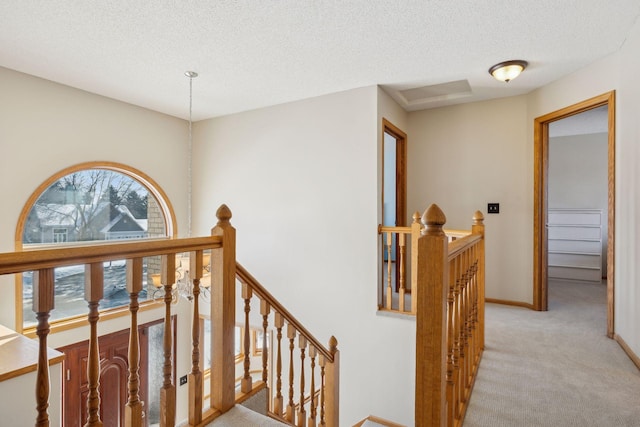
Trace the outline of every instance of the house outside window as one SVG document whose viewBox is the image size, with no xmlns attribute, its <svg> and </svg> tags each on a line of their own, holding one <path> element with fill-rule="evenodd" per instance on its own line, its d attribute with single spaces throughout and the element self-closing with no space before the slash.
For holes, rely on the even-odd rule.
<svg viewBox="0 0 640 427">
<path fill-rule="evenodd" d="M 54 228 L 53 231 L 53 242 L 56 243 L 63 243 L 67 242 L 67 229 L 65 228 Z"/>
<path fill-rule="evenodd" d="M 59 173 L 45 182 L 36 190 L 23 210 L 17 232 L 21 237 L 22 247 L 17 249 L 27 250 L 64 245 L 96 244 L 102 241 L 165 238 L 172 236 L 173 223 L 170 205 L 164 200 L 163 193 L 142 173 L 122 165 L 92 163 L 74 167 Z M 51 322 L 86 316 L 87 304 L 84 298 L 84 265 L 55 268 L 55 309 L 51 313 Z M 104 297 L 100 302 L 100 310 L 113 310 L 129 304 L 129 296 L 126 290 L 126 260 L 108 262 L 104 264 Z M 33 328 L 36 323 L 35 314 L 32 310 L 32 273 L 24 273 L 20 282 L 22 292 L 19 292 L 22 318 L 23 329 Z M 154 287 L 151 276 L 160 272 L 160 257 L 149 257 L 144 259 L 143 291 L 138 295 L 141 302 L 152 299 Z"/>
</svg>

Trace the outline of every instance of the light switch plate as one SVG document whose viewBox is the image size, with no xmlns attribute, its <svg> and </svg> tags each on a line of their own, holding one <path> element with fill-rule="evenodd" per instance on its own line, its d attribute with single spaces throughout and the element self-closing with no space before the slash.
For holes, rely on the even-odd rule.
<svg viewBox="0 0 640 427">
<path fill-rule="evenodd" d="M 499 203 L 488 203 L 487 209 L 487 213 L 492 214 L 498 214 L 499 212 Z"/>
</svg>

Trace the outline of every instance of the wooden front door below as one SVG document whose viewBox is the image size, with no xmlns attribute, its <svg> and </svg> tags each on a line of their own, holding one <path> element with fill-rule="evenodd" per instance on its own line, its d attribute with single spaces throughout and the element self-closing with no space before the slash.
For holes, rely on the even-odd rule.
<svg viewBox="0 0 640 427">
<path fill-rule="evenodd" d="M 99 337 L 100 359 L 100 416 L 104 427 L 116 427 L 124 425 L 124 410 L 127 400 L 129 329 Z M 87 397 L 89 392 L 87 375 L 88 353 L 88 340 L 58 349 L 66 355 L 63 366 L 65 378 L 63 382 L 63 425 L 67 427 L 80 427 L 84 425 L 87 419 Z M 147 330 L 150 325 L 143 325 L 139 327 L 140 349 L 140 398 L 143 402 L 147 402 L 148 379 L 148 337 Z"/>
</svg>

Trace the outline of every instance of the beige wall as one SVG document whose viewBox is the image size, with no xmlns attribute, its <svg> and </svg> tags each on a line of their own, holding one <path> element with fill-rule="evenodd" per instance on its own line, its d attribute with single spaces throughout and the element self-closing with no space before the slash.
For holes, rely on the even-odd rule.
<svg viewBox="0 0 640 427">
<path fill-rule="evenodd" d="M 219 204 L 226 202 L 234 213 L 232 220 L 238 231 L 238 260 L 324 343 L 335 333 L 341 352 L 341 425 L 351 425 L 370 414 L 376 414 L 408 425 L 412 424 L 415 339 L 414 321 L 377 316 L 377 266 L 378 182 L 379 131 L 378 91 L 377 87 L 368 87 L 200 122 L 195 125 L 194 179 L 200 186 L 194 189 L 194 231 L 204 234 L 211 227 L 214 213 Z"/>
<path fill-rule="evenodd" d="M 484 213 L 487 231 L 486 250 L 486 297 L 531 303 L 532 297 L 531 237 L 532 233 L 532 190 L 526 172 L 533 155 L 526 145 L 526 97 L 520 96 L 409 113 L 408 173 L 409 177 L 409 210 L 423 212 L 432 203 L 438 204 L 447 216 L 446 228 L 470 229 L 474 212 L 478 210 Z M 486 215 L 487 202 L 500 202 L 500 214 Z"/>
<path fill-rule="evenodd" d="M 640 213 L 640 133 L 640 83 L 638 79 L 640 72 L 640 21 L 636 23 L 619 54 L 620 76 L 619 90 L 617 96 L 616 186 L 616 296 L 615 300 L 616 324 L 616 333 L 622 337 L 636 354 L 640 357 L 640 262 L 640 228 L 638 224 Z"/>
<path fill-rule="evenodd" d="M 178 231 L 181 235 L 186 231 L 187 199 L 187 153 L 186 148 L 187 122 L 179 119 L 0 67 L 0 181 L 2 185 L 2 208 L 0 212 L 0 252 L 14 251 L 14 239 L 19 215 L 26 201 L 41 183 L 59 171 L 76 164 L 93 161 L 107 161 L 121 163 L 140 170 L 157 182 L 166 193 L 174 208 L 177 218 Z M 0 300 L 0 323 L 15 329 L 14 279 L 10 276 L 2 276 L 0 282 L 3 296 Z M 51 335 L 49 341 L 53 348 L 89 338 L 87 327 L 72 331 Z M 183 356 L 179 358 L 178 373 L 188 373 L 190 324 L 182 321 L 185 330 L 178 348 L 186 350 Z M 112 322 L 101 322 L 99 332 L 103 334 L 128 327 L 128 317 Z M 157 311 L 142 313 L 141 322 L 161 317 L 163 313 Z M 185 307 L 177 306 L 175 311 L 183 311 Z M 179 399 L 187 399 L 181 392 Z M 186 302 L 186 313 L 191 310 Z"/>
</svg>

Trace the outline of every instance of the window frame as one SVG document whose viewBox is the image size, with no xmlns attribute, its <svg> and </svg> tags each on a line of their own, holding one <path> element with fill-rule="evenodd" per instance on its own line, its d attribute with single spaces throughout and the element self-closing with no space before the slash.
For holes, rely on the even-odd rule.
<svg viewBox="0 0 640 427">
<path fill-rule="evenodd" d="M 16 228 L 14 241 L 16 252 L 32 250 L 24 247 L 23 241 L 24 229 L 30 212 L 38 199 L 52 184 L 65 176 L 85 170 L 98 169 L 116 172 L 127 176 L 141 184 L 155 199 L 163 214 L 167 239 L 177 238 L 177 224 L 175 212 L 166 194 L 159 184 L 143 172 L 128 165 L 113 162 L 101 161 L 91 161 L 77 164 L 58 171 L 40 184 L 33 192 L 27 200 L 21 211 Z M 15 274 L 15 330 L 29 337 L 35 337 L 36 325 L 24 328 L 22 274 Z M 50 322 L 50 333 L 53 333 L 78 327 L 88 325 L 87 315 L 79 315 Z M 106 320 L 126 316 L 129 312 L 127 305 L 99 311 L 101 320 Z M 140 303 L 140 312 L 155 308 L 160 303 L 151 299 Z M 78 245 L 109 244 L 109 240 L 104 241 L 78 242 Z M 57 244 L 44 244 L 37 249 L 44 247 L 55 247 Z M 65 247 L 71 246 L 69 243 L 65 243 Z"/>
</svg>

